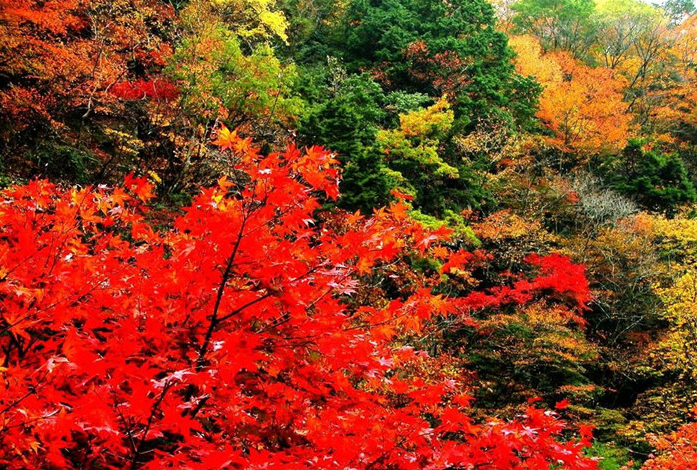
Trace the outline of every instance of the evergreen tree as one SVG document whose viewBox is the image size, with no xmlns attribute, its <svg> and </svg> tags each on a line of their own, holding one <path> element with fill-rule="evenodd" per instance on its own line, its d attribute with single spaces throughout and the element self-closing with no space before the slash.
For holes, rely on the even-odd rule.
<svg viewBox="0 0 697 470">
<path fill-rule="evenodd" d="M 466 128 L 476 119 L 490 115 L 512 116 L 519 125 L 530 126 L 536 102 L 537 86 L 533 80 L 520 77 L 515 73 L 512 59 L 514 55 L 503 32 L 497 30 L 493 7 L 484 0 L 455 0 L 448 2 L 436 0 L 355 0 L 349 4 L 343 25 L 345 32 L 335 46 L 353 70 L 370 70 L 387 88 L 426 93 L 439 99 L 445 93 L 453 102 L 459 128 Z"/>
<path fill-rule="evenodd" d="M 609 162 L 607 170 L 609 178 L 615 189 L 632 197 L 647 209 L 652 210 L 673 213 L 679 205 L 697 200 L 697 193 L 694 186 L 689 178 L 683 160 L 676 154 L 665 154 L 643 141 L 635 139 L 628 144 L 620 158 Z"/>
</svg>

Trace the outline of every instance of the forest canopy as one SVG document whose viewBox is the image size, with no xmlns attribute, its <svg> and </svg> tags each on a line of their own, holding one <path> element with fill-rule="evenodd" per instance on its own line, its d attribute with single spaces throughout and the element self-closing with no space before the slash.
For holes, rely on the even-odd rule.
<svg viewBox="0 0 697 470">
<path fill-rule="evenodd" d="M 595 470 L 697 469 L 697 13 L 693 1 L 585 0 L 0 0 L 0 469 L 78 469 Z"/>
</svg>

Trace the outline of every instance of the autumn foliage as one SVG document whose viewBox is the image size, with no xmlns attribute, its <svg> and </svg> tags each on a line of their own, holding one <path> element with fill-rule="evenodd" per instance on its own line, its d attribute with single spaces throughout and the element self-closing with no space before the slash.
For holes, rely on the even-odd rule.
<svg viewBox="0 0 697 470">
<path fill-rule="evenodd" d="M 573 470 L 651 470 L 695 467 L 697 390 L 697 8 L 691 0 L 518 0 L 0 0 L 0 469 L 100 469 Z"/>
<path fill-rule="evenodd" d="M 407 297 L 387 299 L 369 307 L 352 301 L 368 273 L 409 254 L 427 256 L 437 246 L 437 254 L 466 270 L 467 255 L 450 253 L 443 244 L 447 232 L 426 230 L 407 216 L 401 202 L 366 217 L 354 213 L 337 231 L 318 222 L 319 197 L 337 198 L 338 172 L 331 154 L 320 148 L 288 148 L 285 152 L 260 156 L 250 141 L 222 128 L 216 143 L 236 157 L 237 176 L 202 190 L 179 216 L 154 215 L 146 208 L 154 187 L 144 178 L 128 177 L 122 187 L 61 188 L 44 180 L 10 188 L 2 194 L 0 250 L 1 272 L 0 464 L 8 469 L 87 468 L 370 468 L 433 469 L 451 467 L 490 469 L 593 469 L 596 463 L 580 455 L 591 435 L 586 428 L 580 440 L 560 437 L 566 426 L 555 413 L 531 406 L 516 421 L 471 419 L 465 384 L 441 374 L 413 374 L 433 359 L 399 340 L 424 329 L 436 315 L 466 316 L 474 306 L 417 288 Z M 558 265 L 570 275 L 579 269 L 558 258 L 531 258 L 541 268 L 541 276 L 511 290 L 524 296 L 508 299 L 524 303 L 534 289 L 564 296 L 575 286 L 557 287 L 548 276 Z"/>
<path fill-rule="evenodd" d="M 517 63 L 518 71 L 523 75 L 535 77 L 543 87 L 537 116 L 552 133 L 551 143 L 566 151 L 591 153 L 617 151 L 625 145 L 630 132 L 631 116 L 626 113 L 627 106 L 623 103 L 624 80 L 609 68 L 588 66 L 575 59 L 567 52 L 544 52 L 537 39 L 530 36 L 511 37 L 511 44 L 519 55 Z"/>
<path fill-rule="evenodd" d="M 641 468 L 643 470 L 692 470 L 697 468 L 697 427 L 693 422 L 682 426 L 676 431 L 664 436 L 651 436 L 652 443 L 657 450 L 657 454 L 651 454 L 650 458 L 645 462 Z"/>
<path fill-rule="evenodd" d="M 41 124 L 54 129 L 64 131 L 68 121 L 86 113 L 109 113 L 116 101 L 108 91 L 127 78 L 129 71 L 136 63 L 143 71 L 162 67 L 171 50 L 155 32 L 164 30 L 164 23 L 172 20 L 173 9 L 165 3 L 143 1 L 63 0 L 40 1 L 34 0 L 3 1 L 0 5 L 0 33 L 3 37 L 0 46 L 3 60 L 0 64 L 0 74 L 13 85 L 0 89 L 0 105 L 4 108 L 0 138 L 12 137 L 31 127 Z"/>
<path fill-rule="evenodd" d="M 125 100 L 155 100 L 170 101 L 177 98 L 179 91 L 176 85 L 166 80 L 158 79 L 148 81 L 141 79 L 131 82 L 127 81 L 117 83 L 112 87 L 111 92 L 116 96 Z"/>
</svg>

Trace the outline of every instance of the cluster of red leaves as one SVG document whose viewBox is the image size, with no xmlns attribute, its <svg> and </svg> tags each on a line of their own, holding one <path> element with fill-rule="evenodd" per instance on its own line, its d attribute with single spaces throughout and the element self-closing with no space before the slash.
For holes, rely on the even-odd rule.
<svg viewBox="0 0 697 470">
<path fill-rule="evenodd" d="M 474 291 L 455 301 L 459 308 L 467 311 L 501 307 L 508 304 L 519 305 L 524 305 L 538 298 L 553 299 L 570 304 L 569 314 L 571 319 L 580 324 L 584 324 L 584 319 L 580 314 L 585 310 L 587 305 L 592 299 L 589 283 L 585 275 L 584 266 L 575 264 L 566 256 L 555 254 L 543 256 L 533 254 L 526 257 L 525 261 L 539 270 L 538 275 L 531 279 L 522 278 L 509 285 L 503 285 L 483 291 Z M 451 255 L 449 261 L 443 265 L 442 271 L 446 273 L 466 265 L 477 258 L 474 254 L 466 252 L 456 252 Z"/>
<path fill-rule="evenodd" d="M 147 99 L 167 102 L 175 100 L 179 95 L 179 90 L 177 86 L 169 80 L 163 79 L 157 79 L 149 80 L 140 79 L 133 81 L 126 81 L 115 84 L 111 89 L 111 93 L 120 98 L 127 100 L 138 100 Z"/>
<path fill-rule="evenodd" d="M 474 422 L 467 414 L 468 397 L 459 383 L 408 374 L 410 364 L 426 360 L 426 355 L 394 343 L 394 335 L 411 332 L 436 314 L 455 311 L 456 303 L 421 288 L 411 297 L 387 302 L 384 307 L 350 305 L 345 301 L 374 267 L 412 253 L 426 254 L 445 234 L 424 229 L 409 218 L 401 202 L 368 217 L 352 216 L 350 227 L 337 232 L 315 222 L 319 194 L 336 197 L 338 172 L 331 154 L 316 148 L 260 156 L 249 141 L 223 129 L 216 143 L 237 155 L 239 179 L 221 179 L 216 187 L 205 188 L 165 231 L 151 225 L 145 204 L 154 190 L 145 178 L 128 177 L 124 188 L 62 189 L 42 180 L 4 191 L 0 207 L 0 467 L 11 469 L 93 468 L 114 469 L 422 469 L 471 468 L 494 470 L 596 469 L 596 463 L 581 454 L 589 438 L 561 440 L 565 425 L 554 413 L 531 406 L 515 421 Z M 539 262 L 544 279 L 553 263 Z M 378 327 L 391 322 L 390 332 Z"/>
<path fill-rule="evenodd" d="M 563 300 L 569 300 L 580 311 L 584 310 L 586 306 L 592 299 L 589 283 L 585 275 L 585 270 L 584 266 L 572 263 L 568 257 L 557 254 L 542 256 L 531 254 L 525 258 L 528 263 L 539 268 L 539 275 L 532 281 L 531 289 L 541 291 L 558 296 Z"/>
</svg>

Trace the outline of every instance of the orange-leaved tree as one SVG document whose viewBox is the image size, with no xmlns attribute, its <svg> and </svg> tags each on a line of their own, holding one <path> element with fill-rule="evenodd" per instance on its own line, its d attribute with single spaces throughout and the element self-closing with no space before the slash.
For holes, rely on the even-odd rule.
<svg viewBox="0 0 697 470">
<path fill-rule="evenodd" d="M 651 454 L 649 459 L 641 466 L 641 470 L 693 470 L 697 469 L 697 426 L 694 422 L 681 426 L 677 431 L 661 436 L 655 435 L 649 436 L 649 439 L 656 449 L 656 454 Z M 631 463 L 621 469 L 622 470 L 629 470 Z"/>
<path fill-rule="evenodd" d="M 565 151 L 598 153 L 619 151 L 624 147 L 629 136 L 631 116 L 626 113 L 627 106 L 623 101 L 624 96 L 625 80 L 608 67 L 589 67 L 565 52 L 544 52 L 538 40 L 531 35 L 513 36 L 509 42 L 519 56 L 516 62 L 517 69 L 522 75 L 535 77 L 543 87 L 537 116 L 553 135 L 549 140 L 554 145 Z"/>
<path fill-rule="evenodd" d="M 429 231 L 410 219 L 401 201 L 368 217 L 346 214 L 342 224 L 319 223 L 320 197 L 337 198 L 338 172 L 333 156 L 322 148 L 289 149 L 262 157 L 249 141 L 222 127 L 215 143 L 235 157 L 236 173 L 201 191 L 178 217 L 150 213 L 146 207 L 154 189 L 145 178 L 128 177 L 122 187 L 61 188 L 42 180 L 3 191 L 0 215 L 0 467 L 11 469 L 91 468 L 167 469 L 441 469 L 446 468 L 509 469 L 595 469 L 596 464 L 581 453 L 591 437 L 584 427 L 580 439 L 560 435 L 566 426 L 555 413 L 531 406 L 516 422 L 498 419 L 475 421 L 467 413 L 469 398 L 460 382 L 441 374 L 420 375 L 411 372 L 430 358 L 397 339 L 422 330 L 435 315 L 465 316 L 479 304 L 523 302 L 546 293 L 586 300 L 587 284 L 564 285 L 554 273 L 555 267 L 571 268 L 557 257 L 529 259 L 541 271 L 536 279 L 453 301 L 424 287 L 365 306 L 355 300 L 366 278 L 382 267 L 409 256 L 436 256 L 446 261 L 442 271 L 465 270 L 472 255 L 452 251 L 443 243 L 447 230 Z"/>
<path fill-rule="evenodd" d="M 131 69 L 138 69 L 143 74 L 152 67 L 157 68 L 165 65 L 165 57 L 171 53 L 170 49 L 156 33 L 167 29 L 166 24 L 172 21 L 174 14 L 172 7 L 166 2 L 147 0 L 124 1 L 84 0 L 3 0 L 0 4 L 0 31 L 4 37 L 0 45 L 0 73 L 4 77 L 0 88 L 0 103 L 4 107 L 1 138 L 11 138 L 30 126 L 35 130 L 41 123 L 57 131 L 64 131 L 68 121 L 86 117 L 93 112 L 107 113 L 116 100 L 108 93 L 112 88 L 128 78 Z M 139 99 L 148 93 L 141 93 Z"/>
<path fill-rule="evenodd" d="M 178 93 L 174 84 L 159 76 L 172 51 L 168 43 L 176 13 L 170 2 L 153 0 L 0 0 L 0 158 L 4 159 L 3 171 L 23 177 L 39 174 L 79 181 L 87 179 L 87 168 L 95 170 L 105 162 L 119 159 L 118 155 L 135 153 L 144 143 L 123 132 L 123 126 L 133 115 L 126 112 L 118 96 L 164 100 L 170 99 Z"/>
<path fill-rule="evenodd" d="M 648 91 L 653 93 L 651 97 L 656 104 L 651 115 L 655 122 L 655 131 L 662 133 L 662 137 L 672 140 L 679 144 L 684 143 L 694 143 L 697 139 L 697 70 L 694 65 L 697 61 L 697 15 L 693 15 L 674 29 L 675 38 L 667 52 L 671 60 L 665 60 L 672 65 L 670 79 L 663 82 L 661 87 Z"/>
</svg>

